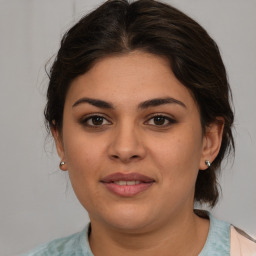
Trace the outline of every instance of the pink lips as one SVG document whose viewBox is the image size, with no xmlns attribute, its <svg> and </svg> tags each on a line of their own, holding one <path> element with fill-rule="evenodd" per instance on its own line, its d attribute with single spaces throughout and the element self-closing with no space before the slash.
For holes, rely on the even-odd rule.
<svg viewBox="0 0 256 256">
<path fill-rule="evenodd" d="M 138 173 L 130 173 L 126 174 L 120 173 L 115 173 L 105 177 L 101 180 L 102 184 L 111 192 L 120 196 L 127 197 L 135 196 L 137 194 L 148 189 L 155 182 L 154 179 Z"/>
</svg>

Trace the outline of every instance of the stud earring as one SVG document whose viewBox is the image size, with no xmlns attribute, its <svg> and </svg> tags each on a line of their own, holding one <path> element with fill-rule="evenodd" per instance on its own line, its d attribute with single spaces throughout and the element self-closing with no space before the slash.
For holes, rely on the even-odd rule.
<svg viewBox="0 0 256 256">
<path fill-rule="evenodd" d="M 208 167 L 208 169 L 211 165 L 210 161 L 206 160 L 205 163 Z"/>
<path fill-rule="evenodd" d="M 61 161 L 59 165 L 59 168 L 62 169 L 63 165 L 67 164 L 65 163 L 67 162 Z"/>
</svg>

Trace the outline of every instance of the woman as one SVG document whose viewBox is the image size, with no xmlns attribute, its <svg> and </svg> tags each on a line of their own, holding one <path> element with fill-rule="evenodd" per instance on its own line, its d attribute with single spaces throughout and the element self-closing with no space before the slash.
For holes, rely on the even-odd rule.
<svg viewBox="0 0 256 256">
<path fill-rule="evenodd" d="M 45 112 L 46 121 L 55 141 L 60 160 L 60 170 L 68 171 L 75 194 L 90 216 L 90 224 L 81 232 L 68 237 L 55 240 L 36 249 L 27 255 L 141 255 L 146 256 L 157 255 L 256 255 L 255 241 L 242 235 L 240 231 L 228 223 L 217 220 L 208 212 L 194 210 L 194 203 L 205 203 L 212 207 L 218 202 L 217 171 L 224 157 L 234 146 L 231 128 L 234 119 L 229 100 L 231 96 L 225 69 L 217 46 L 204 29 L 190 18 L 171 6 L 153 0 L 140 0 L 130 4 L 124 0 L 113 0 L 107 2 L 82 19 L 66 33 L 62 40 L 60 49 L 51 70 Z"/>
</svg>

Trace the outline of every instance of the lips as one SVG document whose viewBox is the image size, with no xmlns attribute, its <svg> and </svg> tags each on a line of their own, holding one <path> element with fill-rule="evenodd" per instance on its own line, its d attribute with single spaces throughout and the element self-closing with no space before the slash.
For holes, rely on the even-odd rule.
<svg viewBox="0 0 256 256">
<path fill-rule="evenodd" d="M 129 197 L 134 196 L 148 189 L 154 184 L 155 180 L 147 176 L 137 173 L 130 173 L 126 174 L 120 173 L 115 173 L 104 177 L 101 181 L 101 183 L 111 192 L 117 195 L 125 197 Z"/>
<path fill-rule="evenodd" d="M 120 173 L 116 173 L 109 175 L 103 178 L 101 181 L 105 183 L 120 181 L 134 181 L 136 180 L 145 183 L 149 182 L 153 182 L 155 181 L 151 178 L 141 174 L 137 173 L 130 173 L 126 174 Z"/>
</svg>

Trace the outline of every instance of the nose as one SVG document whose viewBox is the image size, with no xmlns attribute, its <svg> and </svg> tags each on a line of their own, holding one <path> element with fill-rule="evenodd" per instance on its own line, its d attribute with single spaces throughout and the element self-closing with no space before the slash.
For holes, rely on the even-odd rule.
<svg viewBox="0 0 256 256">
<path fill-rule="evenodd" d="M 146 152 L 145 148 L 143 144 L 142 137 L 138 130 L 136 130 L 134 126 L 132 126 L 122 125 L 122 126 L 116 129 L 113 132 L 112 138 L 108 150 L 109 157 L 113 160 L 120 161 L 124 163 L 128 163 L 134 161 L 140 160 L 144 158 L 146 154 Z"/>
</svg>

